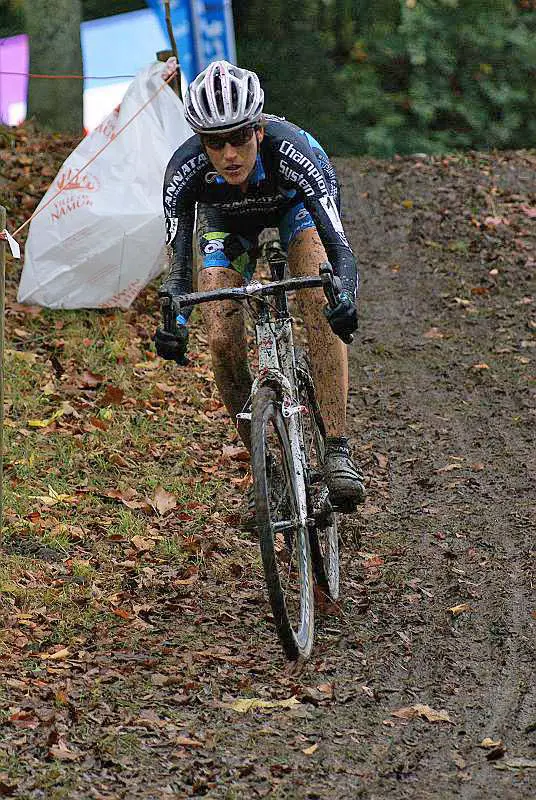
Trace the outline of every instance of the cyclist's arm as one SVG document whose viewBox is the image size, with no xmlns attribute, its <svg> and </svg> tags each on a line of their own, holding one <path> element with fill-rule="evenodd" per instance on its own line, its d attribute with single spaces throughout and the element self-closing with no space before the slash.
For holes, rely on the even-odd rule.
<svg viewBox="0 0 536 800">
<path fill-rule="evenodd" d="M 192 207 L 176 217 L 166 217 L 166 243 L 171 249 L 170 268 L 162 286 L 173 295 L 177 295 L 191 292 L 193 283 L 192 278 L 193 249 L 192 242 L 194 223 L 194 208 Z"/>
<path fill-rule="evenodd" d="M 342 287 L 354 295 L 358 287 L 357 261 L 346 238 L 339 214 L 339 201 L 338 184 L 334 168 L 326 157 L 326 163 L 322 165 L 312 146 L 304 135 L 296 134 L 290 126 L 284 126 L 278 138 L 279 169 L 286 182 L 294 188 L 312 217 L 335 274 L 341 279 Z"/>
<path fill-rule="evenodd" d="M 206 157 L 202 154 L 197 153 L 192 138 L 174 154 L 167 168 L 163 188 L 164 211 L 166 226 L 166 243 L 171 249 L 170 270 L 162 285 L 162 289 L 176 295 L 192 292 L 192 265 L 193 261 L 192 242 L 195 214 L 197 177 L 203 170 Z"/>
<path fill-rule="evenodd" d="M 358 289 L 358 280 L 357 261 L 346 239 L 336 203 L 333 197 L 328 195 L 318 198 L 304 198 L 304 204 L 310 213 L 312 217 L 329 260 L 333 267 L 334 273 L 341 279 L 342 289 L 347 291 L 355 297 Z"/>
</svg>

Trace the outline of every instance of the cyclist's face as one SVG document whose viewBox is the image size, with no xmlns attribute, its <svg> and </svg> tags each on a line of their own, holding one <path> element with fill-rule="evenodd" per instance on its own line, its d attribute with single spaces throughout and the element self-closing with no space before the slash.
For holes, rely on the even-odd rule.
<svg viewBox="0 0 536 800">
<path fill-rule="evenodd" d="M 263 141 L 264 131 L 262 128 L 252 132 L 250 138 L 242 144 L 234 144 L 223 136 L 222 143 L 225 139 L 224 147 L 215 148 L 210 146 L 210 139 L 204 141 L 207 154 L 215 170 L 231 185 L 236 185 L 246 188 L 249 175 L 254 168 L 256 159 L 258 144 Z"/>
</svg>

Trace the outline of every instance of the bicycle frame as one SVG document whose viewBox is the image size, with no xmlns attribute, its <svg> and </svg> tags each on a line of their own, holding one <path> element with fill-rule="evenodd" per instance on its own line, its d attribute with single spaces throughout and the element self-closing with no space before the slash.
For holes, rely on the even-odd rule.
<svg viewBox="0 0 536 800">
<path fill-rule="evenodd" d="M 299 403 L 296 388 L 296 368 L 291 316 L 288 309 L 287 292 L 308 288 L 322 287 L 329 301 L 335 302 L 339 287 L 331 266 L 328 262 L 322 265 L 318 276 L 282 278 L 282 262 L 277 255 L 271 264 L 272 276 L 279 279 L 268 283 L 253 281 L 244 286 L 188 294 L 175 298 L 165 294 L 161 296 L 162 309 L 167 330 L 172 330 L 173 321 L 183 308 L 207 302 L 233 300 L 247 303 L 254 318 L 258 351 L 258 373 L 253 383 L 249 399 L 244 410 L 237 415 L 237 419 L 251 420 L 251 400 L 261 386 L 268 384 L 276 388 L 281 398 L 283 416 L 288 420 L 288 434 L 295 462 L 299 466 L 297 492 L 299 500 L 299 523 L 307 524 L 307 501 L 305 485 L 305 463 L 303 433 L 299 418 L 304 409 Z M 264 300 L 269 295 L 276 301 L 273 305 Z"/>
<path fill-rule="evenodd" d="M 307 520 L 307 500 L 305 486 L 305 471 L 303 434 L 299 415 L 304 411 L 304 407 L 300 405 L 297 398 L 296 379 L 296 368 L 291 318 L 286 307 L 286 299 L 283 295 L 284 307 L 278 311 L 278 318 L 274 318 L 268 307 L 264 306 L 255 323 L 258 352 L 258 374 L 253 383 L 248 405 L 250 407 L 254 396 L 264 384 L 277 389 L 281 399 L 282 413 L 287 420 L 287 431 L 295 463 L 300 467 L 296 470 L 299 522 L 305 525 Z M 236 415 L 240 419 L 251 419 L 251 414 L 247 412 Z"/>
</svg>

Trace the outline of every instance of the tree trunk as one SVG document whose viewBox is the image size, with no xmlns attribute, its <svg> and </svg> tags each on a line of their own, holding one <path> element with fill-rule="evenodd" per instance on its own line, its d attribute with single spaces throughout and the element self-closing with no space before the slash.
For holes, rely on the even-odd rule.
<svg viewBox="0 0 536 800">
<path fill-rule="evenodd" d="M 37 3 L 33 0 L 24 0 L 26 28 L 30 38 L 30 72 L 41 74 L 72 74 L 81 75 L 83 70 L 80 36 L 81 8 L 81 0 L 41 0 Z M 83 126 L 83 80 L 59 80 L 29 79 L 28 117 L 34 118 L 41 127 L 54 131 L 81 133 Z"/>
</svg>

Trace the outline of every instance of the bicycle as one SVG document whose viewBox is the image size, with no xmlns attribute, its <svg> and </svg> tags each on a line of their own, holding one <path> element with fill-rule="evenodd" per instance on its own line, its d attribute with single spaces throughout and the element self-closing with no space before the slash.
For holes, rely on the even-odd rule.
<svg viewBox="0 0 536 800">
<path fill-rule="evenodd" d="M 294 344 L 287 296 L 289 292 L 322 286 L 331 307 L 336 305 L 341 286 L 329 263 L 322 264 L 319 276 L 285 277 L 287 266 L 286 257 L 278 243 L 269 243 L 264 249 L 272 280 L 269 284 L 253 281 L 242 287 L 192 293 L 175 297 L 165 293 L 161 297 L 164 328 L 173 333 L 176 318 L 184 309 L 202 303 L 226 300 L 242 302 L 253 317 L 258 351 L 258 369 L 247 405 L 237 418 L 250 421 L 252 450 L 251 457 L 257 527 L 266 582 L 277 634 L 288 659 L 308 658 L 312 650 L 314 635 L 314 606 L 313 575 L 319 591 L 329 600 L 336 601 L 339 596 L 339 560 L 337 516 L 331 505 L 322 472 L 326 434 L 306 356 Z"/>
</svg>

